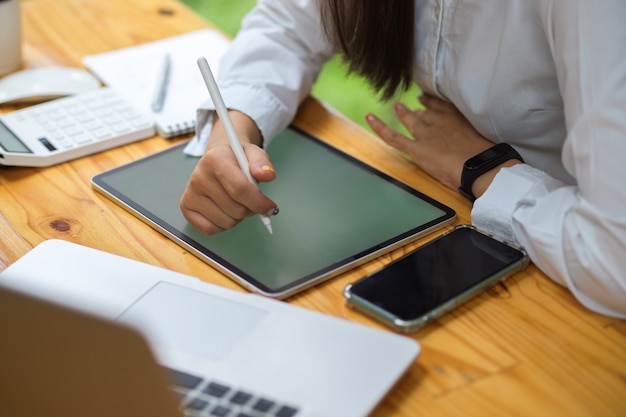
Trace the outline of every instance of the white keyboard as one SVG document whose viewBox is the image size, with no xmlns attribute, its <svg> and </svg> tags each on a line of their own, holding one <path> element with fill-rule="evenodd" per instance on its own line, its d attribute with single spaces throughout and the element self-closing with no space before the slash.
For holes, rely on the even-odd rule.
<svg viewBox="0 0 626 417">
<path fill-rule="evenodd" d="M 154 121 L 134 108 L 128 101 L 109 88 L 102 88 L 35 105 L 6 114 L 0 114 L 0 165 L 41 167 L 56 164 L 149 137 L 155 134 Z"/>
</svg>

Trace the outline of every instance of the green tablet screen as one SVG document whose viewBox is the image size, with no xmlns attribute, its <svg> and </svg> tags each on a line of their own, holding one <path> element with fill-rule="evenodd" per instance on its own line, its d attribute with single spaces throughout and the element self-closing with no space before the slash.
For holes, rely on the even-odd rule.
<svg viewBox="0 0 626 417">
<path fill-rule="evenodd" d="M 370 167 L 296 128 L 290 127 L 273 139 L 268 149 L 277 173 L 275 181 L 258 186 L 280 206 L 280 214 L 271 217 L 273 234 L 269 233 L 258 216 L 247 218 L 236 227 L 213 236 L 202 235 L 184 219 L 179 208 L 179 201 L 191 172 L 198 160 L 183 153 L 184 143 L 161 152 L 95 176 L 92 181 L 95 188 L 198 256 L 248 288 L 270 296 L 283 298 L 409 242 L 452 222 L 455 217 L 454 211 L 438 202 Z"/>
</svg>

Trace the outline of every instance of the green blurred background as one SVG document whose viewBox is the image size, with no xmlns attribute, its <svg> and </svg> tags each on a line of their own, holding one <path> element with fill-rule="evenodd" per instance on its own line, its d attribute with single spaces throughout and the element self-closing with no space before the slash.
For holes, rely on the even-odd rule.
<svg viewBox="0 0 626 417">
<path fill-rule="evenodd" d="M 332 106 L 345 115 L 367 129 L 369 129 L 365 122 L 365 115 L 369 112 L 373 113 L 395 128 L 404 131 L 402 127 L 393 114 L 392 103 L 397 100 L 401 100 L 410 107 L 418 106 L 417 96 L 420 90 L 415 86 L 386 103 L 379 101 L 377 95 L 361 77 L 352 75 L 348 76 L 340 58 L 336 57 L 325 65 L 313 89 L 313 95 Z M 233 38 L 240 28 L 241 19 L 255 4 L 256 0 L 180 0 Z"/>
</svg>

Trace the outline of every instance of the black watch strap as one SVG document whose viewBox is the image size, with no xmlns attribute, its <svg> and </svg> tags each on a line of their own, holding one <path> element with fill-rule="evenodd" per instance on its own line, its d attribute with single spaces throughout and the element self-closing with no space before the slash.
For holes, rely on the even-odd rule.
<svg viewBox="0 0 626 417">
<path fill-rule="evenodd" d="M 466 161 L 463 167 L 461 181 L 461 185 L 458 190 L 461 194 L 473 202 L 477 199 L 472 192 L 472 187 L 477 178 L 508 160 L 515 159 L 524 162 L 522 158 L 516 150 L 510 145 L 506 143 L 499 143 L 471 158 Z"/>
</svg>

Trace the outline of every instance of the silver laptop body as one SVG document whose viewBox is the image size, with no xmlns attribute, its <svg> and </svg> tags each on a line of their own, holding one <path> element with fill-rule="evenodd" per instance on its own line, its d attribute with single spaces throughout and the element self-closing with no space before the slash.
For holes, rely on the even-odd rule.
<svg viewBox="0 0 626 417">
<path fill-rule="evenodd" d="M 49 240 L 39 245 L 0 274 L 0 286 L 74 309 L 111 323 L 137 330 L 146 338 L 160 365 L 228 387 L 230 400 L 239 392 L 252 394 L 251 403 L 232 411 L 227 417 L 262 415 L 251 408 L 261 399 L 269 401 L 275 416 L 283 406 L 287 417 L 293 408 L 298 417 L 342 416 L 341 417 L 367 416 L 418 356 L 420 347 L 413 339 L 311 311 L 274 299 L 215 286 L 192 277 L 61 240 Z M 51 335 L 46 334 L 35 348 L 30 347 L 31 354 L 48 351 Z M 147 378 L 153 380 L 163 369 L 157 366 Z M 189 391 L 208 390 L 209 381 Z M 39 393 L 33 392 L 33 401 L 37 401 Z"/>
</svg>

